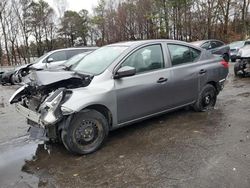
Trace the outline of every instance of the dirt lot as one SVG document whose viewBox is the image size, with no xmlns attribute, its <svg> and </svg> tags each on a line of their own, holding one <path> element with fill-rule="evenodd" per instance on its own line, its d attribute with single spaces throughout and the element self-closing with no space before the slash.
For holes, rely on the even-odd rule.
<svg viewBox="0 0 250 188">
<path fill-rule="evenodd" d="M 199 187 L 209 187 L 213 188 L 226 187 L 249 188 L 250 184 L 250 86 L 250 78 L 238 79 L 231 74 L 223 92 L 219 95 L 216 107 L 212 112 L 198 113 L 188 110 L 181 110 L 127 127 L 112 132 L 105 146 L 96 153 L 85 156 L 73 156 L 66 151 L 63 146 L 55 144 L 50 145 L 37 141 L 30 141 L 26 133 L 27 127 L 24 118 L 15 112 L 14 107 L 9 105 L 7 101 L 16 88 L 8 87 L 0 87 L 0 187 L 90 187 L 171 187 L 175 188 L 180 187 L 190 188 Z"/>
</svg>

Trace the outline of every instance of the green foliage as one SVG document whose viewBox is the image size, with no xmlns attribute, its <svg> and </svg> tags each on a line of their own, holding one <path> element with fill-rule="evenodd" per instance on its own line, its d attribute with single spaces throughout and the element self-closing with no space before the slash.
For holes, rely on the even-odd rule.
<svg viewBox="0 0 250 188">
<path fill-rule="evenodd" d="M 70 39 L 70 45 L 73 46 L 74 44 L 74 40 L 78 38 L 79 36 L 83 40 L 85 45 L 86 45 L 87 42 L 86 42 L 88 34 L 89 26 L 88 27 L 89 23 L 88 11 L 86 10 L 81 10 L 79 13 L 74 11 L 66 11 L 61 19 L 61 22 L 59 32 L 61 36 L 65 36 Z"/>
</svg>

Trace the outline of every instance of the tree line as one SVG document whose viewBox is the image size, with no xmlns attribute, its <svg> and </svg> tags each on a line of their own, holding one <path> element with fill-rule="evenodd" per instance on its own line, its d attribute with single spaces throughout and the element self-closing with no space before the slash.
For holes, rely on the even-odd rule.
<svg viewBox="0 0 250 188">
<path fill-rule="evenodd" d="M 97 6 L 93 8 L 93 13 L 89 15 L 88 11 L 83 9 L 78 12 L 67 10 L 67 0 L 54 0 L 55 6 L 52 8 L 48 3 L 43 0 L 0 0 L 0 50 L 1 66 L 5 61 L 5 64 L 14 65 L 21 62 L 27 63 L 31 63 L 31 57 L 38 57 L 51 50 L 65 47 L 95 45 L 100 46 L 111 43 L 129 40 L 138 40 L 162 38 L 189 41 L 214 38 L 229 42 L 236 40 L 246 39 L 249 35 L 249 24 L 250 18 L 248 13 L 250 0 L 143 0 L 99 0 Z"/>
</svg>

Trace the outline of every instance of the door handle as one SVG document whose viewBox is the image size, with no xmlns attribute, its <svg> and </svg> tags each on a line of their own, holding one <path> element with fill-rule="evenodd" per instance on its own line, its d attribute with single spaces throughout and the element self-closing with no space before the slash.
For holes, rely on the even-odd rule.
<svg viewBox="0 0 250 188">
<path fill-rule="evenodd" d="M 168 81 L 168 78 L 164 78 L 163 77 L 159 78 L 160 79 L 156 82 L 159 83 L 163 83 Z"/>
<path fill-rule="evenodd" d="M 205 74 L 207 71 L 208 70 L 202 69 L 199 71 L 199 74 Z"/>
</svg>

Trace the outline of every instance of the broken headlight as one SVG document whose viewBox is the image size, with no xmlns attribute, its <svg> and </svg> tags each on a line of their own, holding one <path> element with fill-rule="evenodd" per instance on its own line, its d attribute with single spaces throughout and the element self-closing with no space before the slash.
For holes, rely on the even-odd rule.
<svg viewBox="0 0 250 188">
<path fill-rule="evenodd" d="M 62 90 L 59 94 L 55 92 L 45 103 L 45 105 L 51 109 L 51 110 L 55 110 L 59 105 L 63 98 L 63 92 Z M 54 95 L 55 94 L 57 95 Z"/>
<path fill-rule="evenodd" d="M 43 121 L 45 125 L 54 124 L 62 117 L 62 113 L 61 110 L 60 105 L 67 100 L 68 100 L 71 95 L 71 93 L 64 89 L 59 89 L 57 90 L 49 95 L 49 96 L 44 102 L 41 106 L 42 120 Z"/>
</svg>

